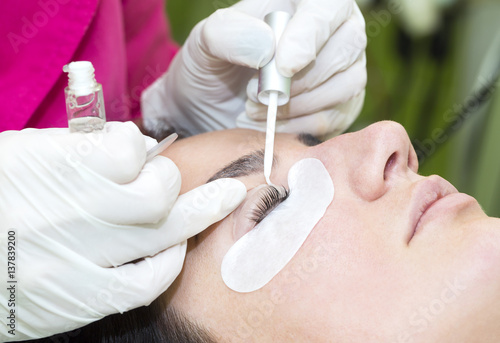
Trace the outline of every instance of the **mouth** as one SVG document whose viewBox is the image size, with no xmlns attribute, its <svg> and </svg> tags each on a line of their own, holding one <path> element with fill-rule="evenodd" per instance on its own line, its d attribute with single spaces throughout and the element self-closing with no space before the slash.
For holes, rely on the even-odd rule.
<svg viewBox="0 0 500 343">
<path fill-rule="evenodd" d="M 446 180 L 438 176 L 433 175 L 417 183 L 412 193 L 412 199 L 410 213 L 411 220 L 407 243 L 423 228 L 424 221 L 430 212 L 437 216 L 448 208 L 448 206 L 436 206 L 447 201 L 444 199 L 449 197 L 454 194 L 458 194 L 458 190 Z M 433 211 L 433 208 L 441 207 L 437 211 Z"/>
</svg>

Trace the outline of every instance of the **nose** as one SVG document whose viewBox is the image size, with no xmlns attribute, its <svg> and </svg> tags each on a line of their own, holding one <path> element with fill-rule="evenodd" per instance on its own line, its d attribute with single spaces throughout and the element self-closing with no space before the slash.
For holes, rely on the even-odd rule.
<svg viewBox="0 0 500 343">
<path fill-rule="evenodd" d="M 372 201 L 381 197 L 392 187 L 402 180 L 408 180 L 411 174 L 415 174 L 418 169 L 418 160 L 405 129 L 401 125 L 394 122 L 386 121 L 374 124 L 360 131 L 340 136 L 322 144 L 317 148 L 327 150 L 319 152 L 318 157 L 322 156 L 322 160 L 331 172 L 334 179 L 338 177 L 342 180 L 346 181 L 350 189 L 364 200 Z"/>
</svg>

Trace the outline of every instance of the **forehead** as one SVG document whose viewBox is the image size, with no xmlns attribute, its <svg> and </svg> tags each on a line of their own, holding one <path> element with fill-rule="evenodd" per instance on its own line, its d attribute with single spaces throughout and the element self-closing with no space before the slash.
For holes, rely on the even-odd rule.
<svg viewBox="0 0 500 343">
<path fill-rule="evenodd" d="M 211 132 L 187 138 L 177 141 L 161 154 L 171 159 L 178 167 L 182 176 L 182 182 L 181 193 L 184 193 L 204 183 L 221 168 L 243 156 L 252 152 L 263 149 L 265 145 L 265 133 L 257 131 L 244 129 L 234 129 Z M 275 152 L 280 155 L 280 160 L 290 152 L 305 146 L 296 139 L 296 135 L 279 133 L 275 136 Z"/>
</svg>

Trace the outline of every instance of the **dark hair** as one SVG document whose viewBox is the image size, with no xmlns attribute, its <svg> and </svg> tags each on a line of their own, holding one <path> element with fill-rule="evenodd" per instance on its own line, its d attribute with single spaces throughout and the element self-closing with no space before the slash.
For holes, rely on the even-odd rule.
<svg viewBox="0 0 500 343">
<path fill-rule="evenodd" d="M 79 329 L 42 339 L 25 341 L 27 343 L 217 343 L 212 335 L 204 328 L 188 319 L 180 312 L 171 306 L 162 302 L 161 297 L 146 307 L 141 307 L 122 314 L 114 314 Z"/>
</svg>

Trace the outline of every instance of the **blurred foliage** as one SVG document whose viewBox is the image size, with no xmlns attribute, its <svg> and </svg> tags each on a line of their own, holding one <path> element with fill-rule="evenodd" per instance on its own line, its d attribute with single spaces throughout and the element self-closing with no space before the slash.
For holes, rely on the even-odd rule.
<svg viewBox="0 0 500 343">
<path fill-rule="evenodd" d="M 178 44 L 182 44 L 188 36 L 190 31 L 197 23 L 205 18 L 218 9 L 228 7 L 237 2 L 237 0 L 188 0 L 189 2 L 182 0 L 167 0 L 167 12 L 170 22 L 173 37 Z"/>
<path fill-rule="evenodd" d="M 363 12 L 365 17 L 368 40 L 367 57 L 368 82 L 364 109 L 350 130 L 358 130 L 378 120 L 393 120 L 403 124 L 419 154 L 421 164 L 420 173 L 424 175 L 439 174 L 453 183 L 458 189 L 475 197 L 489 215 L 500 217 L 500 97 L 494 83 L 490 88 L 486 86 L 500 66 L 500 50 L 487 54 L 495 39 L 500 37 L 500 28 L 497 23 L 500 13 L 500 0 L 478 0 L 460 1 L 442 10 L 440 25 L 433 33 L 423 36 L 414 35 L 406 30 L 400 14 L 393 10 L 393 0 L 364 1 Z M 174 39 L 182 44 L 195 24 L 219 8 L 226 7 L 237 1 L 231 0 L 190 0 L 188 6 L 181 0 L 167 0 L 167 9 L 171 23 Z M 484 86 L 488 91 L 481 93 L 474 90 L 474 86 Z M 485 55 L 491 60 L 485 62 Z"/>
</svg>

